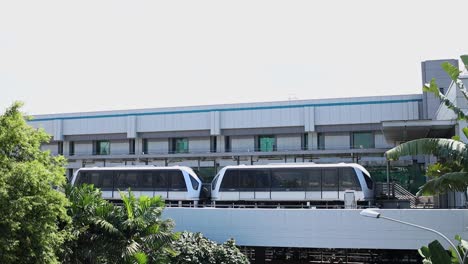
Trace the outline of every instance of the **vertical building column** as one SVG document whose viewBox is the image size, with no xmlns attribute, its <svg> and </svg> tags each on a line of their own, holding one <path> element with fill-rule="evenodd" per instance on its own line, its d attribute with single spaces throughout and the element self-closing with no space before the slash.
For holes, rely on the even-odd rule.
<svg viewBox="0 0 468 264">
<path fill-rule="evenodd" d="M 318 144 L 317 133 L 315 132 L 308 132 L 308 150 L 317 150 L 318 148 Z"/>
<path fill-rule="evenodd" d="M 210 112 L 210 134 L 214 136 L 216 135 L 220 135 L 221 134 L 220 121 L 221 116 L 219 111 L 212 111 L 214 112 Z"/>
<path fill-rule="evenodd" d="M 217 135 L 219 136 L 216 136 L 216 138 L 217 144 L 216 142 L 217 147 L 216 152 L 225 152 L 225 137 L 221 135 Z"/>
<path fill-rule="evenodd" d="M 315 107 L 304 107 L 304 129 L 308 136 L 308 150 L 316 150 L 318 149 L 317 142 L 317 134 L 315 130 Z"/>
<path fill-rule="evenodd" d="M 130 139 L 134 139 L 135 141 L 135 145 L 134 154 L 137 155 L 141 154 L 141 143 L 139 139 L 137 137 L 137 117 L 135 116 L 128 116 L 127 119 L 127 138 Z M 128 147 L 129 151 L 130 149 L 130 145 Z M 130 144 L 130 141 L 129 139 L 128 144 Z"/>
<path fill-rule="evenodd" d="M 128 116 L 127 119 L 127 138 L 131 139 L 132 138 L 136 138 L 137 136 L 137 117 L 135 116 Z"/>
<path fill-rule="evenodd" d="M 221 135 L 221 124 L 220 126 L 221 120 L 221 116 L 219 111 L 212 111 L 214 112 L 210 112 L 210 135 L 212 136 L 216 136 L 216 152 L 223 152 L 225 151 L 224 144 L 224 136 Z"/>
<path fill-rule="evenodd" d="M 55 120 L 54 121 L 54 132 L 53 139 L 56 141 L 62 141 L 63 139 L 63 120 L 61 119 L 57 119 Z"/>
<path fill-rule="evenodd" d="M 141 155 L 143 152 L 143 139 L 139 138 L 135 138 L 135 154 L 137 155 Z"/>
</svg>

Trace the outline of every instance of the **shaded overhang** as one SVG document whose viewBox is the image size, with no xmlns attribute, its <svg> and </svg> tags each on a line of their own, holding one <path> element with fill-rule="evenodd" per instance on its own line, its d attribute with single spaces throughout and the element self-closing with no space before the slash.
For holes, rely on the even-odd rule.
<svg viewBox="0 0 468 264">
<path fill-rule="evenodd" d="M 456 120 L 404 120 L 400 121 L 382 121 L 382 131 L 386 140 L 389 141 L 405 141 L 412 140 L 420 138 L 433 138 L 448 137 L 453 135 L 453 129 L 456 124 Z"/>
</svg>

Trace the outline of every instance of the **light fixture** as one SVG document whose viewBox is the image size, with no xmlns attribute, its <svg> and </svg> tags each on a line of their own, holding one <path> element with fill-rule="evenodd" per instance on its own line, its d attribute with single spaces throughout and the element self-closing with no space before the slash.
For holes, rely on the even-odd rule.
<svg viewBox="0 0 468 264">
<path fill-rule="evenodd" d="M 382 215 L 382 214 L 371 209 L 365 209 L 360 212 L 361 216 L 384 219 L 402 224 L 414 227 L 428 231 L 436 234 L 443 238 L 452 246 L 457 255 L 459 262 L 463 264 L 465 260 L 468 250 L 467 250 L 463 259 L 458 251 L 457 247 L 452 243 L 452 241 L 440 232 L 433 229 L 422 226 L 407 222 L 387 217 Z"/>
</svg>

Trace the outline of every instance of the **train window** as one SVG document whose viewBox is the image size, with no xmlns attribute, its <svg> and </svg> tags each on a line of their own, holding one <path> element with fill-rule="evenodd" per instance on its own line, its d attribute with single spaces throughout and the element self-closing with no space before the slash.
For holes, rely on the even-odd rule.
<svg viewBox="0 0 468 264">
<path fill-rule="evenodd" d="M 151 171 L 139 171 L 138 174 L 138 180 L 139 184 L 138 185 L 138 189 L 144 191 L 152 191 L 153 187 L 153 179 Z"/>
<path fill-rule="evenodd" d="M 372 190 L 373 188 L 373 181 L 370 177 L 370 176 L 364 173 L 363 173 L 366 183 L 368 189 Z"/>
<path fill-rule="evenodd" d="M 321 191 L 322 180 L 321 179 L 321 169 L 317 168 L 312 168 L 308 170 L 308 180 L 306 183 L 306 187 L 307 191 Z"/>
<path fill-rule="evenodd" d="M 322 191 L 338 191 L 338 169 L 323 169 L 322 172 Z"/>
<path fill-rule="evenodd" d="M 287 191 L 297 191 L 304 190 L 303 179 L 307 176 L 307 171 L 302 169 L 272 169 L 272 190 L 280 191 L 278 190 Z"/>
<path fill-rule="evenodd" d="M 113 172 L 111 171 L 102 171 L 100 172 L 99 172 L 101 180 L 100 185 L 103 190 L 108 189 L 108 190 L 112 190 L 113 186 Z"/>
<path fill-rule="evenodd" d="M 136 171 L 120 171 L 118 172 L 117 173 L 117 177 L 115 185 L 115 189 L 121 190 L 125 190 L 131 188 L 129 189 L 134 190 L 139 187 L 138 186 L 138 177 L 137 179 L 138 172 Z"/>
<path fill-rule="evenodd" d="M 175 191 L 185 191 L 187 190 L 185 180 L 182 171 L 176 170 L 172 170 L 167 172 L 170 180 L 170 190 Z"/>
<path fill-rule="evenodd" d="M 167 171 L 159 170 L 155 170 L 157 171 L 153 171 L 153 186 L 156 191 L 167 191 L 168 187 L 168 178 Z"/>
<path fill-rule="evenodd" d="M 245 191 L 254 191 L 255 185 L 255 179 L 256 171 L 254 170 L 239 170 L 239 189 Z"/>
<path fill-rule="evenodd" d="M 350 190 L 355 190 L 360 191 L 361 189 L 355 170 L 353 168 L 347 167 L 349 168 L 340 168 L 339 186 L 339 190 L 341 191 Z"/>
<path fill-rule="evenodd" d="M 237 190 L 239 186 L 239 183 L 238 170 L 226 170 L 221 183 L 220 191 L 230 191 Z"/>
<path fill-rule="evenodd" d="M 88 184 L 89 182 L 88 176 L 86 172 L 82 171 L 79 171 L 77 175 L 77 179 L 76 177 L 74 185 Z"/>
<path fill-rule="evenodd" d="M 199 183 L 192 175 L 188 176 L 190 177 L 190 179 L 192 186 L 194 190 L 198 190 L 199 184 Z"/>
<path fill-rule="evenodd" d="M 91 184 L 95 186 L 93 187 L 100 188 L 101 188 L 99 172 L 93 172 L 89 171 L 91 172 L 87 172 L 87 179 L 90 185 Z"/>
<path fill-rule="evenodd" d="M 270 187 L 271 183 L 270 178 L 270 173 L 268 169 L 258 169 L 260 170 L 256 170 L 255 181 L 255 191 L 270 191 Z"/>
</svg>

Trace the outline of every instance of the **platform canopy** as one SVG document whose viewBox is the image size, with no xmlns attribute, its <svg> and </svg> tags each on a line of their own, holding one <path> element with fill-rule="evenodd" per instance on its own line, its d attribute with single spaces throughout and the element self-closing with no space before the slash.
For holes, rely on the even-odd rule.
<svg viewBox="0 0 468 264">
<path fill-rule="evenodd" d="M 407 141 L 416 139 L 421 138 L 439 138 L 450 137 L 454 135 L 454 128 L 456 124 L 456 120 L 404 120 L 400 121 L 382 121 L 382 130 L 386 140 L 389 141 Z"/>
</svg>

